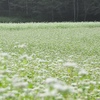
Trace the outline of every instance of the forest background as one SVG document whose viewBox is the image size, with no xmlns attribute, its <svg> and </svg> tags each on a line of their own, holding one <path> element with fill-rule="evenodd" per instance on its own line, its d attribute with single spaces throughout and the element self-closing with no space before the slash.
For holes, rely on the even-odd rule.
<svg viewBox="0 0 100 100">
<path fill-rule="evenodd" d="M 100 0 L 0 0 L 0 22 L 53 22 L 72 21 L 72 22 L 75 21 L 75 22 L 80 21 L 100 21 Z"/>
</svg>

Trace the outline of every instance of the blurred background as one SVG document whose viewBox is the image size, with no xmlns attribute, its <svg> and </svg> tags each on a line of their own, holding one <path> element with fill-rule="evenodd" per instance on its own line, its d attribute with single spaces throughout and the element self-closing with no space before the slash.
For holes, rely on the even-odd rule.
<svg viewBox="0 0 100 100">
<path fill-rule="evenodd" d="M 69 21 L 73 22 L 86 21 L 100 21 L 100 0 L 0 0 L 0 22 L 60 22 Z"/>
</svg>

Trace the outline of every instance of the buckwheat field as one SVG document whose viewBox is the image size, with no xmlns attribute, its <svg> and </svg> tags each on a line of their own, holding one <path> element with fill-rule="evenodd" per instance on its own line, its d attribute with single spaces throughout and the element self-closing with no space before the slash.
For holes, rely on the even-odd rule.
<svg viewBox="0 0 100 100">
<path fill-rule="evenodd" d="M 10 24 L 12 23 L 6 24 L 0 24 L 0 100 L 100 100 L 100 23 L 98 22 L 94 22 L 86 23 L 80 22 L 82 23 L 30 23 Z"/>
</svg>

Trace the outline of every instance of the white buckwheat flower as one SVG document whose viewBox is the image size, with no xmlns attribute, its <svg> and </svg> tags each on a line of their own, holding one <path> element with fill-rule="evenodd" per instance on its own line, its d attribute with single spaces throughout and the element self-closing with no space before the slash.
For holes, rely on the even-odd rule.
<svg viewBox="0 0 100 100">
<path fill-rule="evenodd" d="M 48 84 L 57 82 L 59 81 L 55 78 L 47 78 L 45 82 Z"/>
<path fill-rule="evenodd" d="M 78 74 L 81 75 L 88 75 L 88 73 L 85 69 L 81 69 Z"/>
<path fill-rule="evenodd" d="M 20 88 L 24 88 L 28 86 L 28 82 L 19 82 L 12 85 L 15 87 Z"/>
<path fill-rule="evenodd" d="M 72 62 L 67 62 L 62 65 L 65 67 L 70 67 L 77 68 L 78 67 L 76 63 Z"/>
</svg>

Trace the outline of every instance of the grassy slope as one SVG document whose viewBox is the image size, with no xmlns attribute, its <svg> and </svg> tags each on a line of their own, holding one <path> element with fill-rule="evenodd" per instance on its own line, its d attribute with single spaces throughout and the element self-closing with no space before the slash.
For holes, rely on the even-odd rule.
<svg viewBox="0 0 100 100">
<path fill-rule="evenodd" d="M 4 64 L 0 63 L 0 66 L 6 66 L 6 68 L 10 69 L 9 67 L 14 63 L 16 68 L 11 69 L 14 70 L 18 70 L 13 75 L 17 74 L 21 77 L 28 77 L 32 80 L 32 84 L 30 81 L 29 86 L 29 88 L 35 87 L 39 86 L 36 84 L 38 84 L 42 85 L 42 81 L 49 77 L 53 77 L 57 78 L 61 80 L 67 84 L 82 82 L 85 82 L 87 78 L 87 80 L 97 82 L 97 88 L 93 86 L 89 90 L 85 90 L 88 91 L 82 95 L 80 94 L 72 96 L 72 98 L 76 100 L 80 98 L 84 100 L 86 96 L 88 99 L 86 100 L 94 100 L 99 96 L 96 96 L 96 92 L 92 92 L 95 94 L 90 96 L 88 95 L 95 89 L 99 88 L 100 88 L 98 83 L 100 80 L 99 73 L 98 73 L 100 69 L 99 67 L 100 61 L 100 45 L 99 47 L 100 41 L 100 23 L 93 23 L 44 23 L 36 23 L 16 24 L 10 24 L 12 23 L 6 24 L 0 24 L 0 48 L 2 48 L 1 53 L 6 52 L 10 54 L 10 55 L 14 55 L 11 53 L 15 53 L 16 56 L 12 56 L 13 59 L 4 58 L 5 62 L 6 60 L 9 61 L 4 63 Z M 70 77 L 68 80 L 66 77 L 66 73 L 69 69 L 63 68 L 63 63 L 67 61 L 68 60 L 72 60 L 77 63 L 80 68 L 82 67 L 83 68 L 87 70 L 90 74 L 84 78 L 83 79 L 79 79 L 79 78 L 76 73 L 79 73 L 77 72 L 73 73 L 69 75 Z M 25 54 L 29 55 L 33 55 L 32 60 L 28 61 L 24 60 L 22 62 L 19 60 L 20 56 Z M 27 47 L 24 48 L 16 47 L 21 44 L 25 44 Z M 28 70 L 28 72 L 26 71 L 19 72 L 20 67 L 25 68 L 25 70 Z M 84 85 L 81 84 L 77 86 L 78 88 L 83 89 Z M 38 61 L 39 59 L 46 60 L 46 62 L 42 63 Z M 38 93 L 43 90 L 40 89 L 38 92 L 36 91 L 32 94 L 34 95 Z M 63 96 L 63 98 L 70 98 L 71 96 L 67 97 L 63 94 L 61 93 Z M 91 69 L 96 70 L 98 67 L 97 73 L 97 75 L 95 71 L 90 71 Z M 44 70 L 48 72 L 38 72 L 41 71 Z M 41 76 L 41 79 L 37 79 L 39 78 L 36 76 Z M 53 68 L 49 68 L 46 66 L 49 66 Z M 7 87 L 2 85 L 1 85 L 1 87 Z M 39 66 L 38 68 L 36 67 L 35 69 L 35 66 Z M 74 78 L 74 76 L 77 76 L 77 78 Z M 37 96 L 36 99 L 40 99 Z M 32 97 L 27 97 L 32 99 Z M 28 67 L 26 69 L 25 65 L 26 66 Z M 93 73 L 94 74 L 96 75 L 94 77 Z M 42 76 L 44 76 L 43 80 Z M 44 98 L 46 99 L 48 100 L 48 98 Z M 1 68 L 2 69 L 5 67 Z M 65 74 L 65 79 L 64 77 Z"/>
</svg>

